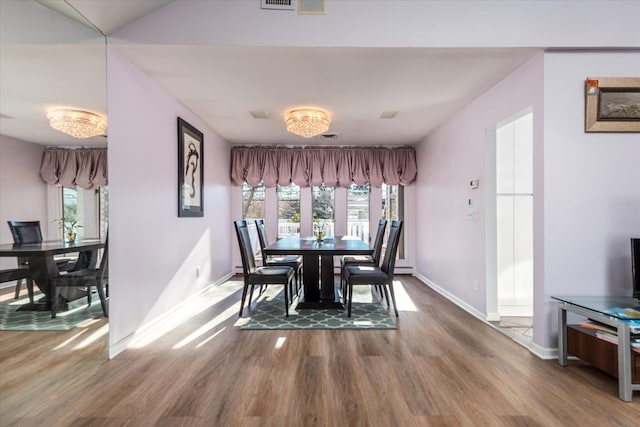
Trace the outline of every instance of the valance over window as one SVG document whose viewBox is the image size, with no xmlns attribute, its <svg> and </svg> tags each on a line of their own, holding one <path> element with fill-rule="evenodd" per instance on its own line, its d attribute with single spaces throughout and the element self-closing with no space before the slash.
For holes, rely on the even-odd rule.
<svg viewBox="0 0 640 427">
<path fill-rule="evenodd" d="M 411 147 L 386 148 L 382 147 L 258 147 L 231 147 L 231 179 L 233 184 L 239 186 L 245 182 L 251 186 L 256 186 L 262 181 L 266 187 L 288 186 L 292 183 L 302 187 L 325 185 L 329 187 L 347 187 L 352 184 L 363 185 L 368 182 L 375 187 L 380 187 L 384 183 L 390 185 L 406 185 L 414 182 L 417 172 L 415 149 Z"/>
<path fill-rule="evenodd" d="M 40 174 L 44 181 L 51 185 L 58 187 L 63 186 L 68 187 L 79 186 L 83 188 L 90 188 L 94 186 L 103 186 L 108 185 L 107 158 L 107 148 L 83 148 L 75 149 L 53 148 L 47 148 L 44 153 L 40 169 Z"/>
</svg>

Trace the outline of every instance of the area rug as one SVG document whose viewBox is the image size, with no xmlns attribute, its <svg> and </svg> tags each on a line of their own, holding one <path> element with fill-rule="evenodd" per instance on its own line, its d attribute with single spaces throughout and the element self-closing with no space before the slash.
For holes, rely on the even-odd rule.
<svg viewBox="0 0 640 427">
<path fill-rule="evenodd" d="M 69 304 L 69 310 L 62 312 L 58 312 L 55 319 L 51 319 L 51 312 L 47 311 L 40 312 L 32 311 L 17 311 L 18 308 L 28 302 L 28 298 L 24 298 L 16 300 L 12 298 L 7 300 L 0 301 L 0 331 L 59 331 L 70 330 L 96 318 L 103 317 L 101 305 L 97 294 L 92 300 L 92 304 L 87 309 L 86 298 L 82 298 Z M 35 300 L 43 295 L 37 294 Z"/>
<path fill-rule="evenodd" d="M 363 286 L 354 287 L 354 299 L 352 305 L 352 318 L 347 317 L 346 307 L 342 309 L 296 309 L 298 300 L 295 298 L 289 309 L 289 318 L 285 317 L 284 310 L 284 297 L 281 287 L 273 287 L 265 292 L 252 306 L 250 311 L 245 310 L 243 317 L 236 323 L 241 329 L 252 330 L 297 329 L 396 329 L 395 319 L 388 312 L 386 307 L 371 292 L 369 287 Z"/>
</svg>

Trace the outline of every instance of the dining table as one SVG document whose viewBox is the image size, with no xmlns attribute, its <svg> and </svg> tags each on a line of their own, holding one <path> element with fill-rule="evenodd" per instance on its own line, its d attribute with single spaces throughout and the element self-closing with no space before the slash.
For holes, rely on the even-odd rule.
<svg viewBox="0 0 640 427">
<path fill-rule="evenodd" d="M 91 268 L 95 268 L 99 254 L 99 249 L 104 248 L 104 240 L 97 238 L 84 238 L 71 242 L 63 240 L 53 240 L 36 243 L 25 243 L 21 244 L 13 243 L 0 244 L 0 257 L 26 257 L 31 278 L 45 297 L 36 302 L 23 305 L 17 310 L 26 311 L 50 311 L 52 306 L 51 278 L 61 274 L 54 257 L 61 254 L 78 253 L 78 257 L 69 271 Z M 73 289 L 61 289 L 60 295 L 64 299 L 63 304 L 78 297 Z"/>
<path fill-rule="evenodd" d="M 349 255 L 371 255 L 374 251 L 370 245 L 359 238 L 352 236 L 335 236 L 318 240 L 314 237 L 286 236 L 267 246 L 264 251 L 266 256 L 300 255 L 303 259 L 303 299 L 296 308 L 332 308 L 339 303 L 339 298 L 336 297 L 334 283 L 334 256 Z"/>
</svg>

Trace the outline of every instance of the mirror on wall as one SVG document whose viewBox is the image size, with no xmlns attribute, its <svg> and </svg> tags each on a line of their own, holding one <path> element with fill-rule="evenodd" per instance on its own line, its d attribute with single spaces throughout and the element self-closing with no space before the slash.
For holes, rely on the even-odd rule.
<svg viewBox="0 0 640 427">
<path fill-rule="evenodd" d="M 103 134 L 84 139 L 78 139 L 51 128 L 47 116 L 47 110 L 58 107 L 91 112 L 106 117 L 106 63 L 105 38 L 100 32 L 69 17 L 78 14 L 66 1 L 0 1 L 0 135 L 48 146 L 107 146 L 107 137 Z"/>
</svg>

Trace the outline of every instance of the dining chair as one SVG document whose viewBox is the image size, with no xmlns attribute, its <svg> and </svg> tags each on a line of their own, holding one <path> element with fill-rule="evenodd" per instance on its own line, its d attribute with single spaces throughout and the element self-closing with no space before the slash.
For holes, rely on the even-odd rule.
<svg viewBox="0 0 640 427">
<path fill-rule="evenodd" d="M 40 225 L 40 221 L 21 221 L 9 220 L 8 223 L 14 243 L 38 243 L 43 241 L 43 238 Z M 25 280 L 30 302 L 33 303 L 33 297 L 34 293 L 33 286 L 33 281 L 29 275 L 21 279 L 17 280 L 16 285 L 14 298 L 18 300 L 21 289 L 23 280 Z M 28 270 L 28 262 L 26 257 L 17 257 L 18 268 Z"/>
<path fill-rule="evenodd" d="M 51 290 L 52 298 L 51 317 L 55 319 L 60 295 L 60 288 L 78 288 L 86 293 L 87 299 L 87 304 L 91 306 L 92 294 L 91 289 L 96 288 L 100 301 L 104 317 L 108 317 L 108 307 L 106 299 L 108 295 L 108 234 L 107 234 L 101 260 L 98 268 L 92 267 L 68 272 L 52 278 L 51 281 Z"/>
<path fill-rule="evenodd" d="M 34 298 L 33 283 L 28 266 L 24 265 L 16 268 L 6 269 L 0 270 L 0 283 L 4 283 L 9 282 L 16 281 L 15 299 L 19 299 L 20 290 L 23 279 L 27 282 L 27 287 L 30 304 L 34 302 Z"/>
<path fill-rule="evenodd" d="M 251 287 L 248 302 L 248 307 L 250 307 L 254 288 L 255 286 L 284 285 L 285 316 L 289 317 L 289 289 L 291 288 L 294 275 L 294 268 L 287 266 L 265 266 L 257 267 L 246 220 L 235 220 L 234 224 L 236 231 L 242 259 L 243 269 L 244 283 L 239 314 L 239 317 L 242 317 L 247 292 Z"/>
<path fill-rule="evenodd" d="M 392 221 L 386 248 L 384 258 L 380 267 L 373 265 L 348 265 L 345 269 L 345 275 L 348 317 L 351 317 L 352 305 L 352 298 L 353 286 L 358 285 L 366 285 L 383 286 L 387 301 L 387 306 L 389 306 L 389 298 L 387 294 L 388 287 L 396 317 L 398 317 L 398 311 L 393 286 L 393 279 L 396 256 L 403 223 L 402 221 Z"/>
<path fill-rule="evenodd" d="M 345 291 L 344 272 L 347 265 L 369 265 L 380 266 L 380 260 L 387 223 L 387 219 L 381 219 L 379 222 L 373 246 L 373 253 L 370 255 L 351 255 L 343 256 L 341 260 L 340 274 L 342 295 L 344 299 Z"/>
<path fill-rule="evenodd" d="M 301 256 L 269 256 L 265 254 L 265 248 L 269 246 L 268 238 L 264 221 L 263 218 L 255 221 L 261 251 L 262 263 L 263 266 L 288 266 L 294 268 L 294 276 L 295 294 L 297 295 L 301 287 L 300 285 L 302 265 L 303 265 Z M 291 289 L 290 294 L 293 298 L 293 290 Z"/>
<path fill-rule="evenodd" d="M 28 221 L 11 220 L 7 221 L 14 243 L 20 244 L 39 243 L 43 241 L 43 237 L 39 220 Z M 60 271 L 67 271 L 73 268 L 78 258 L 68 257 L 57 257 L 55 260 L 57 266 Z M 25 279 L 31 303 L 33 301 L 33 280 L 29 277 Z M 28 262 L 26 257 L 18 257 L 18 268 L 23 268 L 28 270 Z M 15 299 L 18 299 L 21 290 L 22 280 L 16 282 Z"/>
</svg>

